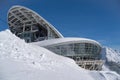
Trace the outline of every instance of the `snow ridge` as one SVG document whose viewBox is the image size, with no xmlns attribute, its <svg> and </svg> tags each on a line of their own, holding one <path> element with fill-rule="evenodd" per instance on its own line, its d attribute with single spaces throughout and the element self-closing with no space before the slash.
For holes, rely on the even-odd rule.
<svg viewBox="0 0 120 80">
<path fill-rule="evenodd" d="M 110 71 L 91 71 L 85 70 L 77 66 L 74 61 L 68 58 L 57 55 L 50 51 L 44 48 L 30 44 L 25 43 L 24 40 L 22 40 L 17 37 L 8 30 L 6 30 L 1 32 L 0 33 L 0 71 L 0 80 L 120 80 L 120 75 L 117 74 L 117 73 Z M 120 62 L 115 59 L 115 58 L 117 55 L 116 53 L 114 57 L 113 58 L 113 59 L 110 58 L 111 54 L 113 55 L 114 54 L 109 52 L 110 51 L 106 51 L 108 61 Z M 109 55 L 108 52 L 110 53 Z"/>
<path fill-rule="evenodd" d="M 120 63 L 120 54 L 111 48 L 106 48 L 106 57 L 108 62 L 111 62 Z"/>
<path fill-rule="evenodd" d="M 69 65 L 70 67 L 69 63 L 71 63 L 75 64 L 73 60 L 67 58 L 67 59 L 63 57 L 59 56 L 44 48 L 38 46 L 32 45 L 30 45 L 24 42 L 25 41 L 20 39 L 14 35 L 8 30 L 0 32 L 0 58 L 9 58 L 9 57 L 13 58 L 17 60 L 19 59 L 26 62 L 27 63 L 35 65 L 33 66 L 47 65 L 60 63 L 59 66 L 60 64 L 63 65 L 65 65 L 61 63 L 65 62 L 64 63 Z M 55 57 L 55 61 L 54 59 Z"/>
<path fill-rule="evenodd" d="M 117 52 L 111 48 L 106 47 L 106 48 L 103 49 L 105 50 L 103 54 L 105 54 L 106 65 L 109 69 L 118 73 L 119 75 L 120 73 L 120 56 L 119 52 Z"/>
</svg>

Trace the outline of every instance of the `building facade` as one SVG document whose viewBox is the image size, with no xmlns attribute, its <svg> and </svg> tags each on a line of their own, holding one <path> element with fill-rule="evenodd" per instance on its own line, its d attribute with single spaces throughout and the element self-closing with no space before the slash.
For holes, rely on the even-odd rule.
<svg viewBox="0 0 120 80">
<path fill-rule="evenodd" d="M 22 6 L 14 6 L 9 10 L 8 15 L 8 24 L 11 31 L 14 34 L 20 38 L 25 40 L 28 43 L 40 46 L 45 48 L 59 55 L 60 55 L 74 59 L 77 64 L 82 67 L 86 69 L 93 70 L 101 70 L 104 62 L 105 61 L 101 60 L 101 49 L 102 47 L 99 42 L 98 42 L 94 40 L 83 38 L 67 38 L 63 37 L 61 33 L 53 26 L 43 18 L 35 12 L 29 9 Z"/>
</svg>

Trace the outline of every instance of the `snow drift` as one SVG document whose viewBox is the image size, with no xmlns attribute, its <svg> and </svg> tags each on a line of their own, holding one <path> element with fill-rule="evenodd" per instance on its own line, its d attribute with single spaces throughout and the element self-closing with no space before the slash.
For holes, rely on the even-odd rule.
<svg viewBox="0 0 120 80">
<path fill-rule="evenodd" d="M 25 40 L 22 40 L 17 37 L 8 30 L 0 32 L 0 80 L 120 80 L 120 75 L 117 74 L 117 73 L 110 71 L 91 71 L 85 70 L 77 66 L 74 61 L 70 59 L 65 57 L 59 56 L 48 50 L 38 46 L 28 44 L 23 41 Z"/>
</svg>

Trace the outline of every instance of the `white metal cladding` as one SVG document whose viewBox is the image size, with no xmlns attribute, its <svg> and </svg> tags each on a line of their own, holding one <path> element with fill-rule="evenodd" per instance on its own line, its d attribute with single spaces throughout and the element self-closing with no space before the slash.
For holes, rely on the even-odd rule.
<svg viewBox="0 0 120 80">
<path fill-rule="evenodd" d="M 55 33 L 59 38 L 63 38 L 62 34 L 55 27 L 45 20 L 43 17 L 42 17 L 40 15 L 33 11 L 27 8 L 26 7 L 20 6 L 17 5 L 17 6 L 14 6 L 10 8 L 8 12 L 8 18 L 9 18 L 10 13 L 11 15 L 14 15 L 16 18 L 21 19 L 13 14 L 11 13 L 12 10 L 16 9 L 16 10 L 25 9 L 28 11 L 33 14 L 34 19 L 36 19 L 36 21 L 41 24 L 41 22 L 39 21 L 38 20 L 41 20 L 42 21 L 42 24 L 45 24 L 46 26 L 53 30 Z M 11 23 L 11 21 L 8 19 L 8 24 L 10 24 L 10 27 L 14 27 L 15 25 L 13 23 Z M 25 22 L 23 20 L 21 22 Z M 24 14 L 23 12 L 20 13 Z M 37 19 L 39 19 L 37 20 Z"/>
<path fill-rule="evenodd" d="M 85 38 L 60 38 L 56 39 L 46 40 L 38 42 L 34 42 L 31 44 L 39 45 L 40 46 L 44 46 L 42 47 L 47 46 L 52 46 L 65 44 L 74 43 L 90 43 L 101 47 L 100 43 L 94 40 L 89 39 Z"/>
</svg>

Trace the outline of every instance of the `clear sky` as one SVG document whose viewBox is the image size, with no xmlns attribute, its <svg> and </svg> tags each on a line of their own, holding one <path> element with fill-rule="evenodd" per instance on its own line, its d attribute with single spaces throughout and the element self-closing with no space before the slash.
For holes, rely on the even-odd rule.
<svg viewBox="0 0 120 80">
<path fill-rule="evenodd" d="M 83 37 L 92 39 L 96 40 L 102 44 L 102 45 L 114 48 L 115 49 L 119 49 L 120 51 L 120 0 L 0 0 L 0 31 L 4 30 L 8 28 L 7 21 L 7 13 L 10 7 L 14 5 L 19 5 L 27 7 L 35 11 L 43 17 L 49 22 L 53 25 L 66 37 Z"/>
</svg>

